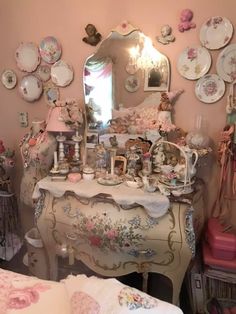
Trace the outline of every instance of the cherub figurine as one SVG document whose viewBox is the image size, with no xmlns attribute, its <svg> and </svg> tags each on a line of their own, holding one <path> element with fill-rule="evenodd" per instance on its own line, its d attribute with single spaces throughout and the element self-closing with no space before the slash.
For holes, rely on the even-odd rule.
<svg viewBox="0 0 236 314">
<path fill-rule="evenodd" d="M 172 32 L 172 28 L 168 25 L 164 25 L 163 27 L 162 25 L 161 32 L 161 36 L 158 36 L 156 37 L 157 41 L 165 45 L 165 44 L 169 44 L 169 43 L 174 41 L 175 39 L 175 37 L 171 34 Z"/>
<path fill-rule="evenodd" d="M 93 46 L 95 46 L 101 41 L 102 37 L 100 33 L 98 33 L 96 27 L 92 24 L 88 24 L 85 28 L 85 30 L 88 36 L 83 38 L 83 40 L 84 42 Z"/>
<path fill-rule="evenodd" d="M 185 9 L 181 12 L 180 19 L 181 21 L 179 25 L 178 26 L 178 30 L 181 32 L 183 32 L 196 27 L 196 24 L 192 22 L 191 21 L 193 17 L 193 12 L 189 9 Z"/>
</svg>

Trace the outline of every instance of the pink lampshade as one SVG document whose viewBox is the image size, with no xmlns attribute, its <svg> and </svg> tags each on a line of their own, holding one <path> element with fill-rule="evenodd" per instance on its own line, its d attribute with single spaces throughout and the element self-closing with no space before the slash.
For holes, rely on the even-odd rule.
<svg viewBox="0 0 236 314">
<path fill-rule="evenodd" d="M 61 117 L 61 107 L 52 107 L 54 108 L 50 108 L 47 119 L 47 123 L 46 130 L 50 132 L 73 132 L 73 130 L 67 126 L 64 122 Z"/>
</svg>

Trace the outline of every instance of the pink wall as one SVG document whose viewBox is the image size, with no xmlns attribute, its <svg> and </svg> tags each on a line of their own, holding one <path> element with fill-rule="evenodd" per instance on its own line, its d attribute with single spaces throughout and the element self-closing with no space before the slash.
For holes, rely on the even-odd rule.
<svg viewBox="0 0 236 314">
<path fill-rule="evenodd" d="M 65 88 L 60 89 L 61 98 L 79 98 L 82 103 L 83 98 L 82 77 L 83 62 L 96 49 L 82 42 L 85 33 L 84 28 L 88 22 L 96 25 L 100 33 L 105 37 L 109 34 L 110 30 L 125 20 L 138 27 L 153 40 L 155 46 L 169 58 L 171 67 L 171 80 L 170 89 L 176 89 L 183 88 L 185 91 L 175 106 L 175 123 L 186 130 L 192 129 L 194 117 L 198 113 L 204 114 L 209 121 L 209 134 L 216 140 L 220 131 L 225 123 L 225 109 L 228 86 L 224 97 L 216 103 L 212 104 L 201 103 L 196 97 L 194 93 L 195 82 L 182 78 L 176 70 L 177 59 L 182 50 L 189 45 L 200 45 L 199 36 L 199 30 L 201 26 L 209 17 L 218 15 L 227 17 L 233 23 L 235 19 L 235 0 L 196 0 L 181 0 L 177 1 L 169 0 L 162 1 L 158 0 L 141 0 L 137 1 L 125 0 L 116 1 L 112 0 L 89 1 L 79 0 L 52 0 L 46 1 L 18 0 L 1 0 L 0 11 L 0 19 L 1 23 L 0 32 L 1 43 L 0 72 L 7 68 L 13 68 L 20 79 L 23 73 L 18 70 L 14 58 L 14 52 L 21 41 L 32 41 L 38 44 L 44 37 L 51 35 L 59 39 L 62 45 L 63 51 L 62 58 L 73 65 L 75 73 L 73 83 Z M 18 146 L 19 140 L 27 130 L 20 127 L 18 121 L 18 112 L 27 111 L 29 115 L 29 123 L 35 118 L 45 118 L 48 109 L 43 98 L 33 103 L 27 103 L 19 96 L 17 88 L 8 90 L 0 83 L 0 136 L 8 146 L 15 148 L 18 157 L 19 153 Z M 197 25 L 196 29 L 181 33 L 177 31 L 180 13 L 183 8 L 191 8 L 194 13 L 194 21 Z M 163 46 L 156 41 L 155 37 L 160 34 L 160 27 L 166 23 L 170 24 L 177 41 L 169 45 Z M 210 52 L 213 59 L 210 73 L 215 73 L 215 62 L 220 50 Z M 19 157 L 17 169 L 21 174 L 20 159 Z M 235 35 L 231 41 L 235 42 Z"/>
</svg>

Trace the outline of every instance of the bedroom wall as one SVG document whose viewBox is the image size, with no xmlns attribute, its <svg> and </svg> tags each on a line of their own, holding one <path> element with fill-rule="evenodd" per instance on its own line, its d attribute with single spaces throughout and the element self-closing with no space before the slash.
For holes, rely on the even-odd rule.
<svg viewBox="0 0 236 314">
<path fill-rule="evenodd" d="M 20 42 L 32 41 L 38 44 L 45 37 L 51 35 L 56 37 L 61 42 L 63 51 L 62 58 L 72 64 L 74 71 L 74 80 L 68 87 L 60 88 L 61 99 L 68 97 L 83 100 L 82 73 L 84 61 L 96 48 L 83 43 L 82 39 L 85 35 L 84 27 L 89 23 L 93 23 L 104 38 L 109 34 L 110 30 L 125 20 L 138 27 L 153 40 L 155 46 L 169 58 L 171 67 L 171 79 L 170 90 L 182 88 L 186 91 L 180 97 L 175 106 L 174 119 L 177 125 L 188 131 L 192 129 L 195 115 L 201 113 L 207 118 L 209 126 L 209 134 L 216 142 L 220 131 L 225 123 L 225 109 L 227 93 L 229 88 L 227 83 L 225 96 L 219 101 L 213 104 L 206 104 L 199 101 L 194 94 L 195 82 L 182 78 L 175 67 L 179 54 L 189 45 L 200 45 L 199 36 L 199 30 L 201 26 L 209 17 L 218 15 L 227 17 L 233 24 L 235 20 L 235 0 L 212 0 L 208 1 L 202 0 L 181 0 L 177 1 L 143 0 L 136 1 L 118 0 L 100 0 L 99 2 L 79 0 L 43 0 L 39 1 L 25 0 L 0 0 L 0 35 L 1 41 L 0 72 L 9 67 L 16 72 L 19 80 L 24 74 L 18 70 L 14 58 L 14 53 Z M 0 83 L 0 137 L 8 147 L 15 149 L 17 161 L 15 180 L 16 191 L 18 192 L 22 169 L 18 145 L 20 139 L 26 133 L 26 129 L 19 127 L 18 112 L 28 112 L 30 122 L 35 118 L 45 119 L 48 109 L 43 98 L 33 103 L 29 103 L 23 100 L 19 95 L 17 87 L 12 90 L 8 90 Z M 177 30 L 180 13 L 183 8 L 191 8 L 195 14 L 193 20 L 197 25 L 195 29 L 182 33 Z M 177 40 L 169 45 L 163 46 L 156 41 L 155 37 L 160 34 L 160 27 L 164 24 L 169 24 L 172 28 Z M 216 59 L 220 51 L 211 51 L 212 61 L 210 73 L 216 73 L 215 67 Z M 211 193 L 208 203 L 209 209 L 215 193 Z M 210 186 L 213 192 L 215 183 L 211 179 Z M 235 42 L 234 35 L 230 43 Z"/>
</svg>

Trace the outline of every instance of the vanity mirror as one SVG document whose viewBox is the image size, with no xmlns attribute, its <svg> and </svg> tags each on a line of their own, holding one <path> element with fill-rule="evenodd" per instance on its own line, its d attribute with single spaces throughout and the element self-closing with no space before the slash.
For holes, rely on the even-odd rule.
<svg viewBox="0 0 236 314">
<path fill-rule="evenodd" d="M 113 111 L 121 110 L 125 108 L 136 107 L 145 100 L 152 92 L 161 92 L 169 90 L 170 74 L 169 62 L 166 56 L 157 51 L 152 44 L 151 40 L 147 37 L 138 29 L 126 22 L 124 22 L 113 30 L 107 38 L 102 41 L 97 51 L 91 56 L 87 58 L 84 67 L 83 77 L 88 129 L 98 131 L 107 125 L 108 121 L 113 118 Z"/>
</svg>

